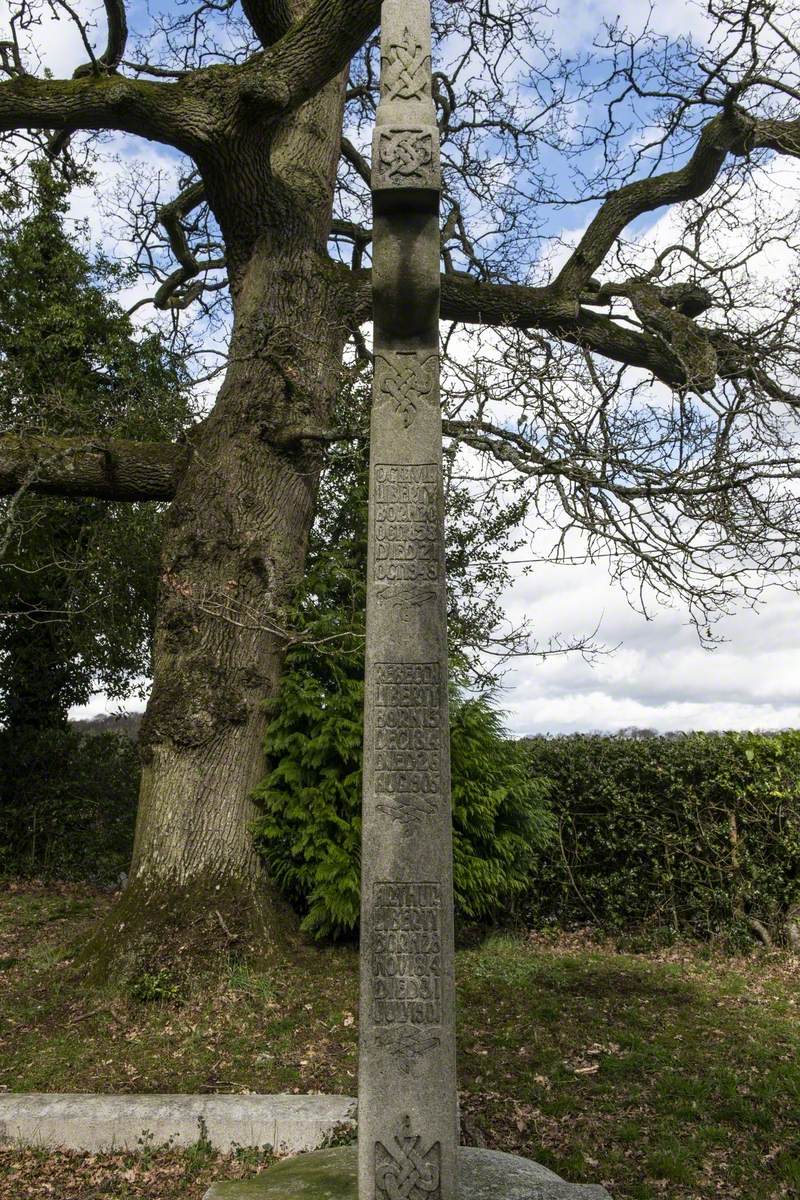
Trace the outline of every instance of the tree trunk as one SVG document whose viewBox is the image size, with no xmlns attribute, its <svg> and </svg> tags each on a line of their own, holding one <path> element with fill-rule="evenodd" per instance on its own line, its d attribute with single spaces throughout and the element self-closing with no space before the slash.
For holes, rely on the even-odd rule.
<svg viewBox="0 0 800 1200">
<path fill-rule="evenodd" d="M 238 944 L 278 943 L 293 923 L 272 890 L 252 845 L 253 788 L 263 775 L 267 701 L 276 695 L 285 647 L 286 607 L 302 576 L 323 456 L 320 433 L 330 427 L 346 338 L 348 290 L 326 253 L 343 105 L 343 79 L 338 80 L 296 114 L 273 142 L 269 179 L 263 179 L 262 148 L 241 141 L 235 153 L 202 165 L 209 198 L 227 238 L 235 321 L 229 368 L 215 408 L 192 436 L 192 455 L 169 512 L 163 552 L 154 659 L 154 685 L 141 733 L 143 775 L 129 888 L 83 954 L 106 974 L 111 961 L 118 975 L 122 955 L 135 962 L 169 958 L 170 924 L 201 931 L 206 948 L 211 931 Z M 252 184 L 249 206 L 242 179 Z"/>
</svg>

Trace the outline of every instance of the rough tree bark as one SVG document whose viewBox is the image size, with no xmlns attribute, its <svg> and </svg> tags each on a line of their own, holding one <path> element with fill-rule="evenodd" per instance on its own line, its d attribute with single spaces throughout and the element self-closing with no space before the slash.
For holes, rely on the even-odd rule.
<svg viewBox="0 0 800 1200">
<path fill-rule="evenodd" d="M 235 319 L 229 367 L 213 413 L 192 433 L 190 463 L 180 478 L 169 513 L 163 550 L 154 657 L 154 682 L 140 737 L 143 771 L 132 866 L 127 894 L 88 949 L 102 960 L 112 946 L 138 952 L 160 923 L 157 913 L 197 913 L 225 911 L 216 930 L 236 939 L 279 940 L 292 920 L 271 890 L 253 846 L 250 828 L 256 814 L 250 793 L 263 774 L 267 701 L 276 694 L 283 654 L 282 612 L 302 574 L 323 456 L 322 432 L 330 427 L 348 329 L 349 294 L 326 254 L 344 100 L 344 77 L 340 75 L 284 123 L 275 137 L 268 171 L 259 137 L 242 136 L 201 162 L 205 188 L 225 236 Z"/>
<path fill-rule="evenodd" d="M 369 167 L 356 149 L 341 141 L 345 68 L 380 20 L 380 0 L 243 0 L 242 8 L 262 46 L 246 60 L 174 73 L 125 63 L 124 4 L 108 0 L 108 49 L 65 81 L 28 76 L 16 43 L 0 43 L 0 130 L 55 130 L 50 150 L 77 130 L 118 130 L 166 143 L 192 157 L 203 181 L 162 212 L 184 283 L 198 273 L 179 223 L 204 194 L 223 232 L 235 316 L 229 369 L 215 409 L 182 446 L 158 448 L 0 438 L 0 495 L 26 490 L 117 499 L 173 498 L 163 552 L 153 691 L 142 733 L 144 775 L 130 887 L 86 953 L 101 963 L 164 946 L 164 916 L 184 914 L 189 925 L 204 913 L 227 938 L 281 937 L 287 923 L 254 854 L 249 837 L 250 792 L 261 771 L 266 702 L 276 691 L 284 644 L 282 611 L 301 574 L 345 342 L 354 326 L 370 317 L 370 280 L 354 257 L 352 271 L 334 263 L 326 252 L 339 151 L 368 183 Z M 642 368 L 678 392 L 705 393 L 724 380 L 752 383 L 780 404 L 800 406 L 800 401 L 751 352 L 718 328 L 697 322 L 714 300 L 703 288 L 660 284 L 657 270 L 630 279 L 597 281 L 611 250 L 631 222 L 662 207 L 699 197 L 711 188 L 726 162 L 764 150 L 800 158 L 800 119 L 747 110 L 744 103 L 761 78 L 750 74 L 731 84 L 725 99 L 697 133 L 694 151 L 679 169 L 657 172 L 606 193 L 580 241 L 552 281 L 539 288 L 479 281 L 448 268 L 442 280 L 442 316 L 453 321 L 537 331 L 624 365 Z M 580 496 L 611 491 L 626 503 L 656 494 L 652 478 L 634 484 L 623 462 L 615 479 L 590 456 L 575 466 L 527 442 L 524 434 L 481 423 L 469 435 L 477 449 L 489 444 L 519 470 L 576 484 Z M 639 322 L 612 310 L 621 297 Z M 680 494 L 690 507 L 696 500 L 690 479 Z"/>
</svg>

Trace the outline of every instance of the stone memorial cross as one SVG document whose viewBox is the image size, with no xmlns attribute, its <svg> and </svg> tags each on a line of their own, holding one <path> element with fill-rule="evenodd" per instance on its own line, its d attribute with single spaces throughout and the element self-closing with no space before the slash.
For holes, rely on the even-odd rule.
<svg viewBox="0 0 800 1200">
<path fill-rule="evenodd" d="M 452 858 L 443 520 L 442 431 L 439 399 L 440 187 L 439 136 L 432 95 L 430 0 L 383 0 L 382 15 L 381 95 L 373 144 L 373 258 L 375 378 L 371 430 L 364 753 L 359 1094 L 359 1200 L 455 1200 L 458 1115 L 456 1101 Z"/>
<path fill-rule="evenodd" d="M 373 298 L 375 379 L 371 427 L 364 746 L 358 1150 L 346 1147 L 319 1151 L 284 1161 L 252 1181 L 212 1185 L 204 1200 L 320 1200 L 324 1197 L 367 1200 L 611 1200 L 604 1188 L 569 1184 L 534 1162 L 489 1150 L 459 1148 L 455 1052 L 453 894 L 442 465 L 442 426 L 439 400 L 440 204 L 441 182 L 439 136 L 432 94 L 430 0 L 383 0 L 382 11 L 381 95 L 373 144 Z"/>
</svg>

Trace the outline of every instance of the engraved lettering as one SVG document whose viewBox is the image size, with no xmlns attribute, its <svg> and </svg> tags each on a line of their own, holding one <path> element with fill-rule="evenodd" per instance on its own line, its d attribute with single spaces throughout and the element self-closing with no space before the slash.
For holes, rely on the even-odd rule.
<svg viewBox="0 0 800 1200">
<path fill-rule="evenodd" d="M 380 583 L 434 583 L 441 578 L 441 544 L 438 536 L 440 471 L 436 464 L 408 465 L 377 464 L 374 471 L 372 506 L 374 514 L 374 562 L 375 580 Z"/>
<path fill-rule="evenodd" d="M 441 666 L 437 663 L 376 663 L 372 673 L 372 695 L 374 763 L 373 784 L 377 809 L 402 826 L 407 835 L 424 818 L 437 812 L 441 791 L 442 691 L 441 684 Z"/>
<path fill-rule="evenodd" d="M 372 994 L 372 1018 L 375 1025 L 383 1027 L 437 1025 L 441 1022 L 441 926 L 442 886 L 437 883 L 397 883 L 383 881 L 374 883 L 369 945 Z"/>
</svg>

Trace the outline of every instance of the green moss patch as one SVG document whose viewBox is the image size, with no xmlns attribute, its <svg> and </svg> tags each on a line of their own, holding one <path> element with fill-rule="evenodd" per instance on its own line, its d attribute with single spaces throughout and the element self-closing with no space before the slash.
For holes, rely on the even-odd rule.
<svg viewBox="0 0 800 1200">
<path fill-rule="evenodd" d="M 466 1141 L 537 1159 L 571 1182 L 604 1183 L 616 1200 L 719 1200 L 780 1200 L 800 1193 L 800 960 L 761 951 L 739 959 L 710 954 L 708 947 L 681 946 L 664 952 L 631 954 L 585 935 L 495 939 L 458 954 L 461 1107 Z M 0 1084 L 5 1090 L 117 1092 L 335 1092 L 356 1095 L 358 960 L 353 948 L 320 949 L 295 941 L 290 950 L 267 945 L 245 960 L 221 943 L 216 957 L 187 962 L 175 989 L 157 973 L 134 995 L 129 982 L 88 986 L 67 953 L 109 906 L 109 897 L 74 888 L 31 888 L 26 885 L 0 895 Z M 42 1162 L 39 1192 L 9 1191 L 17 1197 L 45 1195 L 49 1167 Z M 70 1200 L 93 1200 L 98 1193 L 88 1183 L 69 1192 Z M 0 1165 L 0 1196 L 10 1176 Z M 110 1190 L 99 1194 L 111 1197 L 141 1194 Z M 233 1178 L 233 1172 L 217 1169 L 216 1179 Z"/>
</svg>

